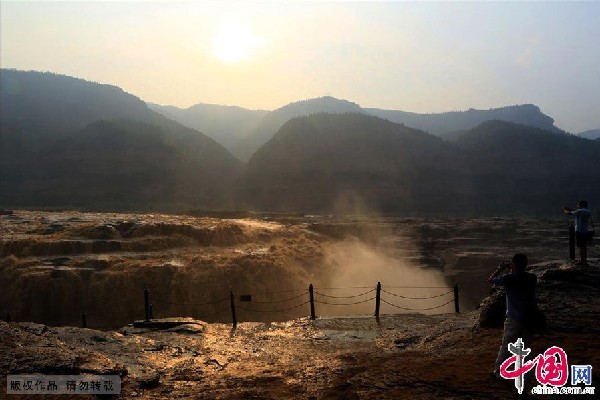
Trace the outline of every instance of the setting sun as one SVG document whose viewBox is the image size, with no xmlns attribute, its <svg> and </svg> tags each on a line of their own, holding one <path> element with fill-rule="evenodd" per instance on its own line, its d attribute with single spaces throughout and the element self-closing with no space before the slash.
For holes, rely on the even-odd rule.
<svg viewBox="0 0 600 400">
<path fill-rule="evenodd" d="M 222 62 L 230 64 L 239 62 L 248 59 L 257 48 L 263 45 L 263 40 L 255 35 L 248 26 L 240 22 L 229 21 L 221 24 L 216 32 L 212 42 L 212 52 L 215 57 Z"/>
</svg>

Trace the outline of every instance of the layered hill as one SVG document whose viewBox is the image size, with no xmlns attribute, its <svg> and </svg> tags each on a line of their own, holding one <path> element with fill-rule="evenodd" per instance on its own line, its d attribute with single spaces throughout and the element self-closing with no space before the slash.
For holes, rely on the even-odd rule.
<svg viewBox="0 0 600 400">
<path fill-rule="evenodd" d="M 389 213 L 450 213 L 469 214 L 520 213 L 549 214 L 581 198 L 600 201 L 600 147 L 596 141 L 590 141 L 568 134 L 552 132 L 504 121 L 489 121 L 463 133 L 450 143 L 435 136 L 375 117 L 358 114 L 331 115 L 321 114 L 293 119 L 285 124 L 275 136 L 252 157 L 246 169 L 244 181 L 246 198 L 250 204 L 261 209 L 275 209 L 289 211 L 331 211 L 356 212 L 358 207 Z"/>
<path fill-rule="evenodd" d="M 78 130 L 93 122 L 100 120 L 122 118 L 141 120 L 149 118 L 152 113 L 140 99 L 115 86 L 90 82 L 58 74 L 2 69 L 0 73 L 0 113 L 2 124 L 17 127 L 29 135 L 40 137 Z"/>
<path fill-rule="evenodd" d="M 150 108 L 183 125 L 202 132 L 224 146 L 237 157 L 243 160 L 247 160 L 252 149 L 245 149 L 245 143 L 256 131 L 262 119 L 270 111 L 258 110 L 251 110 L 233 106 L 226 106 L 202 103 L 183 109 L 172 106 L 163 106 L 155 104 L 149 104 Z"/>
<path fill-rule="evenodd" d="M 507 212 L 514 210 L 551 213 L 558 203 L 570 204 L 579 199 L 591 199 L 595 205 L 600 201 L 600 147 L 598 142 L 594 142 L 572 135 L 550 132 L 527 126 L 500 121 L 489 121 L 469 131 L 457 139 L 456 143 L 469 158 L 472 166 L 472 181 L 488 211 Z"/>
<path fill-rule="evenodd" d="M 290 103 L 267 114 L 262 118 L 259 124 L 251 134 L 246 137 L 240 145 L 241 155 L 241 160 L 249 160 L 252 155 L 264 144 L 269 141 L 280 128 L 288 121 L 293 118 L 300 116 L 305 116 L 320 113 L 358 113 L 362 112 L 360 106 L 354 103 L 344 100 L 337 99 L 329 96 L 325 96 L 320 98 L 311 99 Z"/>
<path fill-rule="evenodd" d="M 116 87 L 48 73 L 2 70 L 0 74 L 0 193 L 0 205 L 4 207 L 69 207 L 103 209 L 137 209 L 220 208 L 231 198 L 228 192 L 241 170 L 241 163 L 224 148 L 203 134 L 174 122 L 151 110 L 138 98 Z"/>
<path fill-rule="evenodd" d="M 365 110 L 370 114 L 425 131 L 438 136 L 446 136 L 455 132 L 470 129 L 486 121 L 493 120 L 501 120 L 530 126 L 554 132 L 563 132 L 554 125 L 554 119 L 542 113 L 538 106 L 530 104 L 523 104 L 485 110 L 470 109 L 466 111 L 458 111 L 442 113 L 422 114 L 393 110 L 383 110 L 370 108 Z"/>
<path fill-rule="evenodd" d="M 504 118 L 522 119 L 549 129 L 499 120 L 486 121 L 477 126 L 446 132 L 442 138 L 391 120 L 369 115 L 374 110 L 328 96 L 294 103 L 271 112 L 245 110 L 233 107 L 205 106 L 196 108 L 206 119 L 219 113 L 212 123 L 214 130 L 227 123 L 236 140 L 244 136 L 234 128 L 244 121 L 248 135 L 237 143 L 251 156 L 241 180 L 244 165 L 215 140 L 150 109 L 142 100 L 116 87 L 48 73 L 0 70 L 0 208 L 29 207 L 79 208 L 101 210 L 153 210 L 220 209 L 239 207 L 269 211 L 334 211 L 355 213 L 370 210 L 387 213 L 468 214 L 528 213 L 553 214 L 563 205 L 585 198 L 593 205 L 600 203 L 600 140 L 589 140 L 562 132 L 536 106 L 518 106 L 484 112 L 475 110 L 447 115 L 446 129 L 454 129 L 497 114 Z"/>
<path fill-rule="evenodd" d="M 594 130 L 590 130 L 582 132 L 581 132 L 578 134 L 580 137 L 592 140 L 596 140 L 600 139 L 600 129 L 592 129 Z"/>
<path fill-rule="evenodd" d="M 311 99 L 294 102 L 272 111 L 256 110 L 250 110 L 233 106 L 224 106 L 208 104 L 197 104 L 184 110 L 173 106 L 162 106 L 154 104 L 149 104 L 150 108 L 186 126 L 204 132 L 225 147 L 241 160 L 248 161 L 255 151 L 268 141 L 284 123 L 293 118 L 318 113 L 332 113 L 363 112 L 359 105 L 345 100 L 340 100 L 329 96 Z"/>
<path fill-rule="evenodd" d="M 244 162 L 249 160 L 253 153 L 264 144 L 289 120 L 295 117 L 321 113 L 359 113 L 372 115 L 443 137 L 453 137 L 457 132 L 470 129 L 488 120 L 503 120 L 557 132 L 561 131 L 554 126 L 554 120 L 541 112 L 536 105 L 517 105 L 486 110 L 471 110 L 433 114 L 421 114 L 395 110 L 386 110 L 374 108 L 363 108 L 357 104 L 346 100 L 337 99 L 330 96 L 323 97 L 294 102 L 270 112 L 249 110 L 233 107 L 199 104 L 186 109 L 181 109 L 171 106 L 161 106 L 150 104 L 151 108 L 187 126 L 205 133 L 223 145 Z"/>
<path fill-rule="evenodd" d="M 438 137 L 375 117 L 359 114 L 318 114 L 305 117 L 298 117 L 287 122 L 269 142 L 256 152 L 249 162 L 245 174 L 245 188 L 248 201 L 262 209 L 319 211 L 336 209 L 341 212 L 356 212 L 361 207 L 387 212 L 404 209 L 418 209 L 426 204 L 430 207 L 444 200 L 442 196 L 460 197 L 458 187 L 454 182 L 462 169 L 455 153 Z"/>
</svg>

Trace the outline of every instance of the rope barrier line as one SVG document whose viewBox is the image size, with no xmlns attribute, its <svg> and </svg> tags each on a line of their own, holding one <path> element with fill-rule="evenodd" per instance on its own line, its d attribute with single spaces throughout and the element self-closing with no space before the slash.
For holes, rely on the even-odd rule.
<svg viewBox="0 0 600 400">
<path fill-rule="evenodd" d="M 371 289 L 371 290 L 364 292 L 363 293 L 351 296 L 336 296 L 324 294 L 316 291 L 313 292 L 318 295 L 330 298 L 336 298 L 340 299 L 342 298 L 346 299 L 359 297 L 370 293 L 375 291 L 377 289 Z"/>
<path fill-rule="evenodd" d="M 240 309 L 246 311 L 252 312 L 267 313 L 271 313 L 287 311 L 295 309 L 306 305 L 310 303 L 310 301 L 307 301 L 303 303 L 289 308 L 273 310 L 259 310 L 251 309 L 240 306 L 236 306 L 237 309 Z"/>
<path fill-rule="evenodd" d="M 418 300 L 432 299 L 440 297 L 453 293 L 454 289 L 447 292 L 438 295 L 426 297 L 410 297 L 397 294 L 388 291 L 384 289 L 381 289 L 382 292 L 392 295 L 392 296 L 405 299 Z"/>
<path fill-rule="evenodd" d="M 165 300 L 157 299 L 152 298 L 152 302 L 155 303 L 159 303 L 173 305 L 185 306 L 189 305 L 198 306 L 212 305 L 221 303 L 227 301 L 229 301 L 229 298 L 223 299 L 216 301 L 201 303 L 185 303 L 173 302 Z"/>
<path fill-rule="evenodd" d="M 287 293 L 298 292 L 302 292 L 307 293 L 307 289 L 305 288 L 303 289 L 293 289 L 277 291 L 264 291 L 260 292 L 268 295 L 273 294 Z M 151 287 L 148 287 L 149 292 L 152 296 L 154 294 L 171 295 L 174 291 L 175 290 L 168 291 L 158 290 Z"/>
<path fill-rule="evenodd" d="M 323 304 L 340 306 L 344 306 L 355 305 L 368 302 L 376 299 L 373 297 L 368 299 L 356 302 L 350 303 L 332 303 L 315 300 L 315 303 Z"/>
<path fill-rule="evenodd" d="M 263 305 L 284 303 L 303 298 L 308 294 L 309 299 L 303 303 L 284 308 L 268 309 L 253 309 L 250 303 L 248 308 L 238 304 L 237 309 L 253 313 L 276 313 L 287 312 L 310 304 L 310 319 L 316 319 L 314 303 L 332 306 L 351 306 L 366 303 L 375 300 L 375 316 L 379 318 L 381 302 L 397 309 L 418 312 L 440 309 L 454 302 L 456 313 L 459 313 L 458 286 L 451 287 L 431 286 L 427 287 L 405 286 L 394 286 L 383 288 L 379 281 L 374 289 L 373 286 L 335 287 L 317 288 L 321 291 L 315 291 L 314 285 L 310 284 L 308 290 L 302 289 L 290 289 L 278 291 L 258 291 L 263 294 L 263 299 L 278 296 L 264 296 L 265 292 L 272 295 L 279 293 L 300 293 L 291 297 L 277 300 L 266 300 L 252 301 L 252 295 L 240 296 L 240 302 L 253 302 L 259 306 Z M 438 306 L 422 308 L 411 308 L 398 305 L 381 298 L 381 292 L 397 298 L 413 300 L 427 300 L 439 298 L 446 296 L 454 292 L 454 298 Z M 237 324 L 235 299 L 233 291 L 230 291 L 229 298 L 225 298 L 215 301 L 207 301 L 200 303 L 194 303 L 178 302 L 153 298 L 155 303 L 179 306 L 207 306 L 230 302 L 230 308 L 234 329 Z M 446 291 L 437 295 L 414 297 L 395 293 L 385 289 L 445 289 Z M 149 300 L 150 289 L 144 288 L 145 321 L 152 319 L 152 305 Z M 339 295 L 327 294 L 322 291 L 329 290 L 349 290 L 364 289 L 360 293 L 349 295 Z M 197 317 L 199 319 L 206 319 L 226 313 L 229 309 L 224 309 Z M 342 301 L 347 298 L 349 302 L 331 302 L 327 299 Z M 86 325 L 86 317 L 84 313 L 82 319 L 84 328 Z M 167 297 L 170 295 L 158 290 L 152 293 L 161 293 Z M 367 299 L 357 300 L 370 294 L 373 296 Z M 314 295 L 322 297 L 316 300 Z"/>
<path fill-rule="evenodd" d="M 267 291 L 264 293 L 270 294 L 287 293 L 293 292 L 297 292 L 301 291 L 303 292 L 307 292 L 306 288 L 302 289 L 292 289 L 276 291 Z"/>
<path fill-rule="evenodd" d="M 360 286 L 358 287 L 331 287 L 319 288 L 315 287 L 314 289 L 327 290 L 336 290 L 355 289 L 370 289 L 373 287 L 371 286 Z"/>
<path fill-rule="evenodd" d="M 399 306 L 388 302 L 384 299 L 382 297 L 381 301 L 393 307 L 407 311 L 425 311 L 437 309 L 441 308 L 445 306 L 454 302 L 454 298 L 446 303 L 439 306 L 427 308 L 408 308 Z"/>
<path fill-rule="evenodd" d="M 453 289 L 453 288 L 446 286 L 442 287 L 438 286 L 434 287 L 424 287 L 404 286 L 384 286 L 388 289 Z"/>
<path fill-rule="evenodd" d="M 303 292 L 295 296 L 284 299 L 268 301 L 252 301 L 256 304 L 275 304 L 288 302 L 309 295 L 310 299 L 300 304 L 285 308 L 266 310 L 248 308 L 238 305 L 238 309 L 253 313 L 278 313 L 293 310 L 310 304 L 311 319 L 316 319 L 314 303 L 335 306 L 351 306 L 365 303 L 375 300 L 375 316 L 379 318 L 380 301 L 397 309 L 408 311 L 428 311 L 442 308 L 454 302 L 456 313 L 459 313 L 459 286 L 455 284 L 453 288 L 447 287 L 419 287 L 399 286 L 382 288 L 379 281 L 376 288 L 360 286 L 354 287 L 342 287 L 318 288 L 324 290 L 370 289 L 351 296 L 337 296 L 315 291 L 313 285 L 309 284 L 309 290 L 301 289 L 294 289 L 270 292 L 265 292 L 273 294 L 278 293 Z M 152 298 L 154 303 L 182 306 L 205 306 L 218 304 L 230 301 L 232 307 L 195 317 L 199 319 L 206 319 L 231 311 L 234 329 L 237 323 L 235 312 L 236 307 L 233 292 L 230 292 L 230 296 L 219 300 L 200 303 L 184 303 Z M 381 297 L 381 292 L 399 298 L 413 300 L 428 300 L 443 297 L 454 292 L 453 298 L 443 304 L 437 306 L 424 308 L 413 308 L 405 307 L 392 303 Z M 441 294 L 423 297 L 410 297 L 391 292 L 385 289 L 451 289 Z M 148 321 L 155 318 L 152 315 L 153 304 L 149 301 L 149 293 L 166 293 L 161 291 L 155 291 L 146 287 L 144 290 L 145 320 Z M 107 322 L 113 322 L 113 319 L 101 318 L 82 312 L 82 324 L 84 328 L 90 325 Z M 376 291 L 376 296 L 362 300 L 344 303 L 336 303 L 314 299 L 315 294 L 326 298 L 337 299 L 354 299 L 367 295 Z M 252 302 L 250 295 L 240 296 L 240 302 L 248 301 Z M 6 321 L 11 322 L 11 314 L 7 312 Z M 88 324 L 88 317 L 92 324 Z"/>
<path fill-rule="evenodd" d="M 256 301 L 252 300 L 252 303 L 261 304 L 270 304 L 287 302 L 293 300 L 297 299 L 306 295 L 308 295 L 308 291 L 305 290 L 304 293 L 301 294 L 297 296 L 290 298 L 281 300 L 267 301 Z"/>
</svg>

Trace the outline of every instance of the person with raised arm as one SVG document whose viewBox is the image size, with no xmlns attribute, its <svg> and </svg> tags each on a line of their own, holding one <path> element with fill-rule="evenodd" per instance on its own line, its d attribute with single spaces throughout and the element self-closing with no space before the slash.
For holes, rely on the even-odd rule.
<svg viewBox="0 0 600 400">
<path fill-rule="evenodd" d="M 576 246 L 578 247 L 580 255 L 580 260 L 577 265 L 587 266 L 587 260 L 588 251 L 587 246 L 591 238 L 589 227 L 592 220 L 591 212 L 588 208 L 588 202 L 584 200 L 580 200 L 577 204 L 577 209 L 574 210 L 566 206 L 562 208 L 564 213 L 575 217 L 574 226 L 575 224 L 575 232 Z"/>
</svg>

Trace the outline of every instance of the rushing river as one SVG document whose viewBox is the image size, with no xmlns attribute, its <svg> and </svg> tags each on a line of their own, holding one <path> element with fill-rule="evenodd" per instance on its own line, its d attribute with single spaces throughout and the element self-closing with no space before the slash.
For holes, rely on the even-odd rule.
<svg viewBox="0 0 600 400">
<path fill-rule="evenodd" d="M 238 320 L 282 320 L 310 315 L 308 284 L 314 284 L 315 313 L 319 316 L 375 313 L 376 282 L 381 282 L 380 313 L 418 312 L 431 313 L 454 312 L 454 284 L 458 285 L 461 311 L 473 310 L 488 293 L 487 277 L 500 261 L 508 259 L 517 252 L 526 254 L 532 263 L 568 258 L 568 229 L 571 223 L 569 218 L 542 219 L 494 218 L 468 219 L 449 219 L 298 216 L 255 216 L 249 219 L 215 219 L 186 216 L 141 214 L 59 213 L 19 211 L 11 215 L 0 215 L 0 226 L 3 235 L 0 242 L 0 312 L 14 319 L 56 324 L 80 325 L 84 312 L 90 327 L 114 328 L 144 317 L 143 289 L 147 284 L 154 317 L 190 316 L 210 321 L 231 322 L 230 292 L 234 292 Z"/>
</svg>

